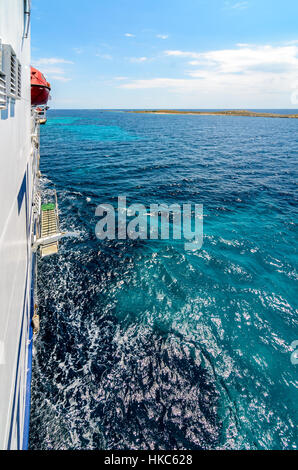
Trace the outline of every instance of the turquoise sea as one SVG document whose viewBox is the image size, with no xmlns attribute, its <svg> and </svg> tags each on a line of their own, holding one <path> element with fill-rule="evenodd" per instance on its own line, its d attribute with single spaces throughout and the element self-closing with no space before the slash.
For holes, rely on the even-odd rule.
<svg viewBox="0 0 298 470">
<path fill-rule="evenodd" d="M 114 111 L 49 111 L 47 125 L 41 129 L 41 185 L 44 192 L 53 187 L 57 190 L 62 228 L 70 233 L 61 243 L 58 255 L 38 261 L 38 299 L 41 329 L 34 348 L 30 449 L 298 449 L 297 423 L 298 365 L 292 364 L 293 342 L 298 339 L 297 290 L 297 183 L 298 121 L 287 119 L 177 115 L 145 115 Z M 186 252 L 183 243 L 174 240 L 98 241 L 95 235 L 97 205 L 102 203 L 117 204 L 118 195 L 126 195 L 129 203 L 204 204 L 204 242 L 201 251 Z"/>
</svg>

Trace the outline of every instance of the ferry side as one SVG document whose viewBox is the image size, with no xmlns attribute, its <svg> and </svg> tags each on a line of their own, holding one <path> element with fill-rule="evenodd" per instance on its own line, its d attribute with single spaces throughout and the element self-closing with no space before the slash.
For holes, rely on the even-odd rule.
<svg viewBox="0 0 298 470">
<path fill-rule="evenodd" d="M 30 0 L 0 0 L 0 187 L 1 195 L 0 218 L 0 449 L 24 449 L 28 448 L 30 406 L 31 370 L 33 334 L 31 323 L 34 310 L 34 291 L 33 284 L 35 263 L 31 240 L 34 229 L 34 208 L 33 204 L 36 175 L 38 170 L 39 123 L 31 112 L 30 77 Z"/>
</svg>

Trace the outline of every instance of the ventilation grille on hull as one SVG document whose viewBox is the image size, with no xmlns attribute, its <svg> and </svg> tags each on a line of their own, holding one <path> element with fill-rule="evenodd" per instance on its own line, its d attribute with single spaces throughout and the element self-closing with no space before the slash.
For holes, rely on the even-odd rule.
<svg viewBox="0 0 298 470">
<path fill-rule="evenodd" d="M 18 80 L 17 84 L 18 82 L 17 91 L 17 96 L 20 100 L 21 96 L 21 92 L 22 76 L 22 67 L 19 61 L 18 62 Z"/>
<path fill-rule="evenodd" d="M 2 63 L 3 63 L 2 45 L 0 39 L 0 109 L 5 109 L 7 105 L 7 98 L 6 81 L 6 77 L 4 72 L 3 71 Z"/>
<path fill-rule="evenodd" d="M 6 85 L 5 74 L 0 71 L 0 109 L 5 109 L 7 104 Z"/>
<path fill-rule="evenodd" d="M 22 71 L 20 62 L 18 61 L 15 53 L 10 45 L 5 45 L 5 43 L 2 47 L 2 65 L 3 71 L 6 77 L 6 91 L 8 96 L 14 99 L 20 99 L 21 97 L 22 75 Z"/>
</svg>

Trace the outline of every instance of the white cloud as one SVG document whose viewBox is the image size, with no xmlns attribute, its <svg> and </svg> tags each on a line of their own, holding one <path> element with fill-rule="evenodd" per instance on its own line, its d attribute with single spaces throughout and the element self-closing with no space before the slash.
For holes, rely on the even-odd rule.
<svg viewBox="0 0 298 470">
<path fill-rule="evenodd" d="M 58 76 L 53 75 L 52 77 L 51 75 L 51 80 L 59 81 L 64 82 L 68 82 L 72 80 L 69 78 L 67 78 L 63 76 L 57 75 Z"/>
<path fill-rule="evenodd" d="M 249 7 L 249 2 L 247 1 L 237 1 L 239 2 L 226 1 L 225 4 L 225 8 L 228 9 L 239 10 L 243 10 Z"/>
<path fill-rule="evenodd" d="M 43 65 L 47 65 L 64 64 L 73 64 L 73 62 L 71 61 L 60 58 L 42 58 L 35 61 L 33 62 L 38 66 Z"/>
<path fill-rule="evenodd" d="M 297 71 L 298 65 L 298 46 L 270 46 L 272 45 L 257 46 L 240 44 L 234 49 L 228 49 L 218 50 L 201 53 L 175 50 L 165 51 L 165 55 L 186 58 L 196 59 L 188 63 L 193 66 L 200 66 L 197 72 L 191 72 L 190 75 L 195 76 L 201 75 L 202 71 L 207 70 L 216 70 L 216 73 L 245 73 L 252 69 L 261 71 L 265 69 L 272 72 L 277 66 L 284 71 L 295 68 Z"/>
<path fill-rule="evenodd" d="M 297 45 L 298 44 L 298 40 L 291 40 L 293 41 L 286 42 L 285 45 Z"/>
<path fill-rule="evenodd" d="M 185 57 L 189 57 L 196 58 L 201 54 L 194 52 L 188 52 L 177 50 L 168 50 L 163 52 L 168 56 Z"/>
<path fill-rule="evenodd" d="M 102 59 L 107 60 L 111 60 L 114 58 L 109 54 L 105 54 L 97 53 L 96 56 Z"/>
<path fill-rule="evenodd" d="M 136 36 L 134 34 L 130 33 L 125 33 L 125 36 L 128 37 L 134 38 Z"/>
<path fill-rule="evenodd" d="M 287 96 L 290 101 L 291 87 L 298 74 L 298 46 L 247 45 L 241 44 L 232 49 L 214 50 L 203 52 L 172 50 L 165 51 L 165 55 L 179 59 L 186 60 L 188 67 L 183 78 L 159 78 L 135 80 L 120 85 L 121 88 L 130 89 L 150 89 L 155 88 L 166 89 L 171 92 L 180 93 L 190 93 L 198 97 L 209 95 L 211 101 L 219 103 L 226 97 L 233 101 L 233 97 L 241 102 L 249 101 L 253 99 L 257 102 L 264 102 L 265 97 L 274 105 L 272 100 Z"/>
<path fill-rule="evenodd" d="M 54 74 L 59 75 L 63 75 L 65 73 L 64 69 L 63 69 L 59 67 L 43 67 L 41 70 L 44 75 L 52 75 Z"/>
<path fill-rule="evenodd" d="M 157 34 L 156 37 L 164 40 L 168 38 L 169 36 L 165 34 Z"/>
<path fill-rule="evenodd" d="M 144 56 L 145 57 L 131 57 L 130 60 L 129 58 L 130 62 L 135 63 L 142 63 L 148 60 L 148 58 Z"/>
<path fill-rule="evenodd" d="M 78 47 L 73 49 L 75 53 L 80 55 L 81 54 L 83 53 L 83 48 Z"/>
<path fill-rule="evenodd" d="M 249 47 L 252 45 L 245 43 L 239 43 L 238 42 L 237 47 Z"/>
<path fill-rule="evenodd" d="M 193 82 L 192 86 L 195 81 L 194 80 L 182 79 L 160 78 L 154 78 L 152 79 L 134 80 L 131 82 L 120 86 L 121 88 L 130 89 L 142 89 L 163 88 L 172 89 L 174 88 L 178 90 L 180 87 L 184 88 L 188 82 Z"/>
<path fill-rule="evenodd" d="M 65 71 L 63 67 L 56 65 L 65 64 L 73 64 L 73 62 L 64 59 L 58 58 L 42 58 L 32 62 L 34 66 L 40 68 L 43 74 L 50 80 L 55 80 L 63 82 L 67 82 L 72 79 L 65 77 Z"/>
<path fill-rule="evenodd" d="M 129 79 L 127 78 L 129 77 L 121 76 L 117 76 L 119 77 L 114 77 L 114 80 L 121 81 Z"/>
</svg>

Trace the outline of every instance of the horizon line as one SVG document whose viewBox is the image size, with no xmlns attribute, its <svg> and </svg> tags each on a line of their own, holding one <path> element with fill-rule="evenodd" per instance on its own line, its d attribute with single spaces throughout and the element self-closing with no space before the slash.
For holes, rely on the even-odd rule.
<svg viewBox="0 0 298 470">
<path fill-rule="evenodd" d="M 55 108 L 50 107 L 49 110 L 90 110 L 113 111 L 119 111 L 142 110 L 149 110 L 147 111 L 156 110 L 176 110 L 181 111 L 185 110 L 186 111 L 191 110 L 189 111 L 212 110 L 298 110 L 298 108 L 289 108 L 283 107 L 275 108 L 248 108 L 244 107 L 238 108 L 234 107 L 234 108 L 221 107 L 215 108 L 172 108 L 168 107 L 156 108 L 158 107 L 150 108 L 78 108 L 80 107 L 72 108 Z"/>
</svg>

